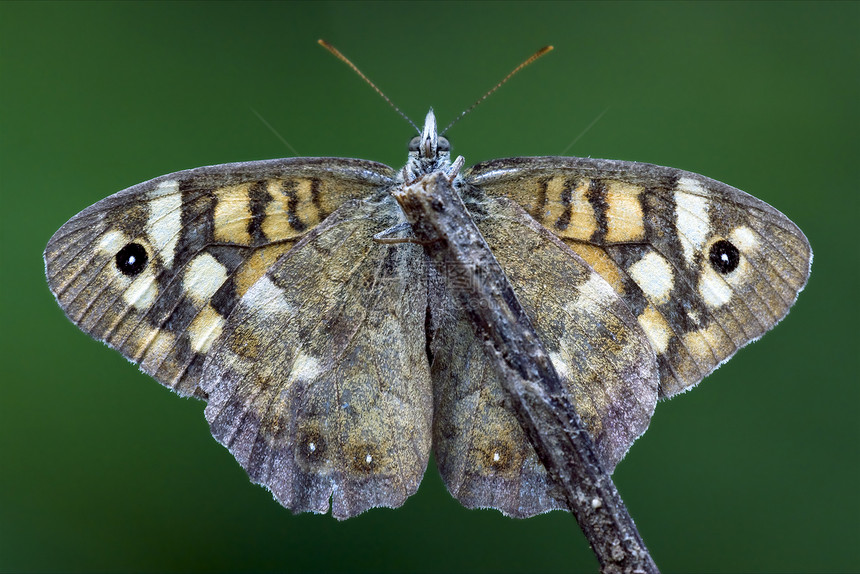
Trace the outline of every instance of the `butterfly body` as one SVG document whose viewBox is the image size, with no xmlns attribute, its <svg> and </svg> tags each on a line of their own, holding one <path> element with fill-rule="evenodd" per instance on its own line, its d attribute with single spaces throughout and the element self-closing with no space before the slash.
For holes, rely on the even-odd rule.
<svg viewBox="0 0 860 574">
<path fill-rule="evenodd" d="M 68 317 L 90 335 L 111 345 L 169 389 L 207 401 L 205 413 L 214 437 L 231 450 L 253 481 L 267 486 L 283 505 L 295 511 L 327 512 L 344 519 L 376 506 L 398 507 L 418 488 L 432 448 L 449 490 L 467 506 L 490 506 L 516 517 L 563 507 L 511 411 L 482 345 L 451 293 L 460 277 L 457 269 L 437 270 L 415 241 L 381 239 L 407 221 L 390 193 L 422 175 L 439 171 L 451 178 L 526 309 L 610 470 L 647 426 L 657 400 L 690 388 L 745 344 L 761 336 L 787 313 L 810 274 L 811 250 L 800 229 L 774 208 L 730 186 L 687 172 L 639 163 L 557 157 L 515 158 L 481 163 L 460 174 L 461 159 L 452 163 L 446 140 L 437 136 L 432 112 L 403 169 L 397 171 L 376 162 L 334 158 L 295 158 L 204 167 L 159 177 L 108 197 L 72 218 L 50 239 L 44 255 L 51 290 Z"/>
</svg>

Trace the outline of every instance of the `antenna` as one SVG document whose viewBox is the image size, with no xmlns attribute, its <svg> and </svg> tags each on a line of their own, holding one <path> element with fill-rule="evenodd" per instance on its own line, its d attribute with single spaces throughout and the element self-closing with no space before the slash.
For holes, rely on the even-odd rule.
<svg viewBox="0 0 860 574">
<path fill-rule="evenodd" d="M 520 64 L 515 68 L 496 85 L 480 98 L 470 107 L 464 111 L 458 116 L 442 131 L 440 135 L 444 135 L 452 126 L 475 108 L 503 85 L 513 76 L 521 70 L 554 49 L 553 46 L 549 45 L 542 48 Z"/>
<path fill-rule="evenodd" d="M 332 45 L 323 39 L 319 39 L 317 43 L 325 48 L 339 59 L 345 63 L 367 83 L 400 115 L 418 132 L 421 131 L 414 122 L 405 115 L 391 100 L 346 57 Z"/>
</svg>

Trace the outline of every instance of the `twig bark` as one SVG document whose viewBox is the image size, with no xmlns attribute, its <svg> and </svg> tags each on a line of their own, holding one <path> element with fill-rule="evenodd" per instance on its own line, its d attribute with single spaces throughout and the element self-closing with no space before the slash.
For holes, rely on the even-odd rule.
<svg viewBox="0 0 860 574">
<path fill-rule="evenodd" d="M 462 304 L 472 321 L 477 333 L 489 347 L 520 422 L 547 471 L 566 497 L 568 505 L 590 543 L 604 573 L 626 572 L 657 573 L 657 569 L 609 475 L 601 465 L 591 438 L 585 429 L 533 327 L 502 270 L 447 176 L 440 172 L 434 172 L 403 188 L 394 194 L 410 222 L 417 240 L 423 244 L 434 264 L 443 265 L 453 263 L 460 269 L 476 271 L 467 289 L 457 289 Z"/>
</svg>

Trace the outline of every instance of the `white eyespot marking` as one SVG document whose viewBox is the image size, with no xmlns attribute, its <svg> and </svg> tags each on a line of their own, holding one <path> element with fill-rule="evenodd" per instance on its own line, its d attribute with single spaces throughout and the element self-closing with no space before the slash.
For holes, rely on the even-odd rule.
<svg viewBox="0 0 860 574">
<path fill-rule="evenodd" d="M 673 333 L 665 319 L 657 310 L 653 305 L 648 305 L 643 313 L 636 318 L 656 353 L 661 354 L 666 352 Z"/>
<path fill-rule="evenodd" d="M 151 200 L 149 217 L 147 224 L 147 233 L 153 248 L 159 255 L 167 268 L 172 268 L 176 248 L 179 238 L 181 228 L 182 200 L 181 195 L 178 190 L 178 181 L 170 180 L 161 183 L 154 189 L 149 192 L 148 196 Z"/>
<path fill-rule="evenodd" d="M 593 509 L 597 509 L 602 507 L 603 505 L 602 501 L 599 498 L 595 497 L 591 499 L 591 505 Z"/>
<path fill-rule="evenodd" d="M 227 279 L 227 269 L 209 253 L 205 253 L 193 259 L 188 265 L 184 274 L 183 283 L 184 290 L 195 303 L 202 304 L 207 303 Z"/>
<path fill-rule="evenodd" d="M 251 286 L 242 299 L 242 305 L 252 310 L 255 314 L 266 315 L 283 315 L 296 316 L 296 311 L 289 303 L 284 295 L 283 290 L 273 283 L 269 278 L 264 275 Z"/>
<path fill-rule="evenodd" d="M 699 281 L 698 288 L 699 293 L 709 308 L 714 309 L 721 307 L 731 300 L 733 292 L 731 286 L 716 272 L 709 266 L 705 266 Z"/>
<path fill-rule="evenodd" d="M 211 347 L 214 342 L 222 333 L 225 322 L 224 318 L 216 311 L 210 305 L 206 305 L 199 313 L 191 323 L 188 329 L 191 347 L 194 352 L 199 353 L 206 353 Z"/>
<path fill-rule="evenodd" d="M 130 242 L 127 236 L 122 231 L 116 230 L 111 230 L 104 234 L 99 241 L 96 247 L 98 253 L 112 257 L 121 250 L 124 246 Z"/>
<path fill-rule="evenodd" d="M 749 253 L 756 250 L 759 244 L 759 242 L 754 231 L 748 227 L 744 226 L 735 229 L 730 233 L 729 240 L 742 252 Z"/>
<path fill-rule="evenodd" d="M 688 263 L 692 263 L 697 252 L 701 250 L 710 234 L 709 200 L 701 195 L 708 195 L 706 191 L 699 182 L 691 178 L 682 178 L 678 181 L 677 190 L 674 195 L 676 203 L 676 226 L 683 250 L 685 259 Z"/>
<path fill-rule="evenodd" d="M 494 462 L 498 462 L 499 461 L 501 457 L 499 452 L 494 452 L 493 456 L 493 460 Z"/>
<path fill-rule="evenodd" d="M 672 267 L 666 259 L 654 251 L 650 251 L 628 269 L 631 277 L 648 297 L 655 303 L 660 304 L 666 303 L 674 286 L 674 272 Z"/>
<path fill-rule="evenodd" d="M 372 454 L 367 454 L 365 458 L 366 465 L 371 463 L 373 459 L 371 455 Z"/>
<path fill-rule="evenodd" d="M 154 272 L 152 267 L 148 267 L 145 271 L 135 278 L 123 293 L 123 299 L 130 305 L 139 310 L 143 310 L 149 308 L 155 300 L 158 294 L 158 288 Z"/>
<path fill-rule="evenodd" d="M 316 446 L 315 442 L 312 441 L 308 443 L 308 450 L 311 452 L 315 452 L 316 448 Z"/>
</svg>

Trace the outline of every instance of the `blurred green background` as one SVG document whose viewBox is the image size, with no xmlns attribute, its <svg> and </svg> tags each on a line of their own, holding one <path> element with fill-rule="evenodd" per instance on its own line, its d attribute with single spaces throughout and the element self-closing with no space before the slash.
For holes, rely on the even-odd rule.
<svg viewBox="0 0 860 574">
<path fill-rule="evenodd" d="M 49 237 L 67 218 L 107 195 L 154 176 L 200 165 L 292 155 L 252 111 L 263 117 L 302 154 L 359 157 L 402 166 L 411 129 L 347 68 L 314 43 L 323 36 L 349 56 L 417 123 L 432 104 L 443 126 L 537 48 L 552 42 L 556 51 L 518 76 L 449 133 L 456 151 L 470 163 L 497 157 L 560 154 L 603 110 L 609 110 L 567 153 L 644 161 L 696 171 L 746 190 L 782 210 L 806 232 L 816 253 L 811 282 L 785 323 L 724 366 L 694 391 L 659 405 L 650 429 L 619 466 L 614 478 L 659 566 L 666 572 L 849 571 L 860 569 L 858 311 L 857 198 L 860 4 L 855 3 L 108 3 L 2 2 L 0 8 L 0 131 L 2 379 L 0 386 L 0 571 L 596 571 L 597 565 L 571 516 L 558 512 L 518 522 L 493 511 L 465 511 L 447 493 L 432 465 L 418 493 L 399 510 L 377 509 L 340 524 L 328 516 L 292 515 L 273 501 L 210 436 L 198 401 L 179 399 L 67 322 L 45 285 L 41 253 Z"/>
</svg>

